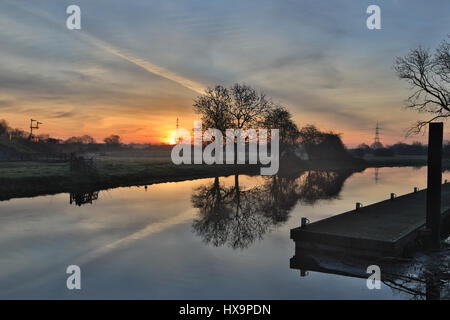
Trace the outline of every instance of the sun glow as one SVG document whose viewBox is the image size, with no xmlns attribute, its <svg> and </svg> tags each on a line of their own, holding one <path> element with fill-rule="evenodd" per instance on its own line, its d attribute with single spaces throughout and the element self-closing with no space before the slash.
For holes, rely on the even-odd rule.
<svg viewBox="0 0 450 320">
<path fill-rule="evenodd" d="M 177 143 L 176 140 L 177 142 L 176 136 L 177 138 L 177 130 L 173 130 L 165 141 L 167 141 L 165 142 L 171 145 L 175 145 Z"/>
</svg>

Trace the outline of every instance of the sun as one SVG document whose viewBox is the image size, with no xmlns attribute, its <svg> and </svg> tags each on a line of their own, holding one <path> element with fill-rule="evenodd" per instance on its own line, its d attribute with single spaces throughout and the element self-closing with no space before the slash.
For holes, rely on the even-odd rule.
<svg viewBox="0 0 450 320">
<path fill-rule="evenodd" d="M 166 140 L 165 139 L 166 143 L 167 143 L 171 145 L 175 145 L 177 142 L 176 143 L 177 130 L 173 130 L 175 131 L 172 131 Z"/>
</svg>

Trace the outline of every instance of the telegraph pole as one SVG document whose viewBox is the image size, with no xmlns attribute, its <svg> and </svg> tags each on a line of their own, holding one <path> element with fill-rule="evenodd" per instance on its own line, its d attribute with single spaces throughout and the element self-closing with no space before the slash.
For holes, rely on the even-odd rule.
<svg viewBox="0 0 450 320">
<path fill-rule="evenodd" d="M 44 123 L 42 123 L 36 120 L 32 119 L 30 119 L 30 133 L 29 140 L 32 140 L 33 138 L 33 129 L 39 129 L 39 125 Z M 33 124 L 36 123 L 35 125 Z"/>
</svg>

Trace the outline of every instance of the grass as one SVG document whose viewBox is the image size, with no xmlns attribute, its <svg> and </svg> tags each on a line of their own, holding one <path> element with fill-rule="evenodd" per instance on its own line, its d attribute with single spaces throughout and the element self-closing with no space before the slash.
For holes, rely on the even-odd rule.
<svg viewBox="0 0 450 320">
<path fill-rule="evenodd" d="M 419 167 L 427 165 L 427 155 L 410 156 L 399 155 L 391 157 L 381 157 L 369 156 L 363 157 L 369 167 L 391 167 L 406 166 L 410 166 Z M 442 164 L 444 169 L 450 169 L 450 159 L 444 157 Z"/>
<path fill-rule="evenodd" d="M 131 179 L 143 180 L 151 178 L 155 179 L 172 178 L 188 178 L 200 175 L 218 175 L 238 172 L 247 170 L 251 167 L 255 170 L 256 166 L 216 165 L 189 165 L 177 166 L 171 163 L 170 158 L 164 155 L 159 157 L 142 157 L 108 156 L 110 155 L 96 158 L 96 166 L 98 170 L 97 180 L 102 181 L 121 179 L 129 181 Z M 65 179 L 75 182 L 78 180 L 82 180 L 79 175 L 75 175 L 70 172 L 68 163 L 53 163 L 26 161 L 19 161 L 15 162 L 0 162 L 0 181 L 17 182 L 21 180 L 52 179 Z M 368 157 L 364 158 L 368 167 L 405 166 L 423 166 L 427 165 L 427 156 L 396 156 L 394 157 Z M 450 159 L 444 159 L 444 167 L 450 168 Z M 305 169 L 313 169 L 315 167 L 305 166 Z"/>
<path fill-rule="evenodd" d="M 67 163 L 49 163 L 26 161 L 18 161 L 16 162 L 0 162 L 0 179 L 13 179 L 17 180 L 27 178 L 57 177 L 69 177 L 70 173 L 69 168 Z"/>
<path fill-rule="evenodd" d="M 88 175 L 70 172 L 68 163 L 52 163 L 25 161 L 15 162 L 0 162 L 0 200 L 5 200 L 17 197 L 25 197 L 66 192 L 70 192 L 74 190 L 97 190 L 123 186 L 150 184 L 164 182 L 179 181 L 200 178 L 238 174 L 259 174 L 259 167 L 255 165 L 189 165 L 177 166 L 168 161 L 142 159 L 113 159 L 109 158 L 97 161 L 97 173 Z"/>
<path fill-rule="evenodd" d="M 94 156 L 97 170 L 95 174 L 79 174 L 70 172 L 68 163 L 54 163 L 30 161 L 6 162 L 0 162 L 0 200 L 12 198 L 64 192 L 69 192 L 75 189 L 89 189 L 96 190 L 124 186 L 149 184 L 162 182 L 179 181 L 200 178 L 238 174 L 260 174 L 259 166 L 255 165 L 186 165 L 178 166 L 173 164 L 170 159 L 170 153 L 166 152 L 130 152 L 113 153 L 92 155 L 86 157 Z M 340 162 L 320 161 L 296 163 L 291 167 L 296 170 L 328 170 L 345 168 L 350 169 L 362 169 L 366 167 L 423 166 L 427 164 L 427 156 L 398 156 L 394 157 L 368 157 L 363 160 L 367 162 Z M 450 168 L 450 159 L 445 159 L 443 168 Z"/>
<path fill-rule="evenodd" d="M 18 153 L 27 154 L 32 154 L 37 152 L 33 150 L 33 149 L 15 140 L 10 141 L 7 137 L 1 136 L 0 139 L 0 148 L 3 147 L 7 149 Z"/>
</svg>

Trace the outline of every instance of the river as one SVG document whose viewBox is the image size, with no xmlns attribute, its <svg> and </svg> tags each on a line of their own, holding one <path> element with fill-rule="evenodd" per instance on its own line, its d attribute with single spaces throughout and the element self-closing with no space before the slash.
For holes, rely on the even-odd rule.
<svg viewBox="0 0 450 320">
<path fill-rule="evenodd" d="M 306 277 L 300 277 L 299 271 L 289 267 L 289 260 L 294 254 L 294 243 L 289 237 L 289 230 L 300 225 L 301 216 L 315 221 L 353 209 L 357 201 L 366 205 L 388 198 L 391 192 L 401 195 L 426 186 L 426 168 L 369 168 L 362 172 L 303 172 L 294 177 L 269 177 L 232 176 L 135 187 L 126 187 L 97 192 L 78 192 L 17 199 L 0 202 L 0 298 L 65 299 L 345 299 L 410 299 L 411 295 L 383 284 L 380 290 L 368 290 L 366 280 L 310 271 Z M 68 290 L 66 286 L 66 267 L 77 264 L 81 269 L 81 290 Z M 450 179 L 450 174 L 444 172 L 444 179 Z"/>
</svg>

